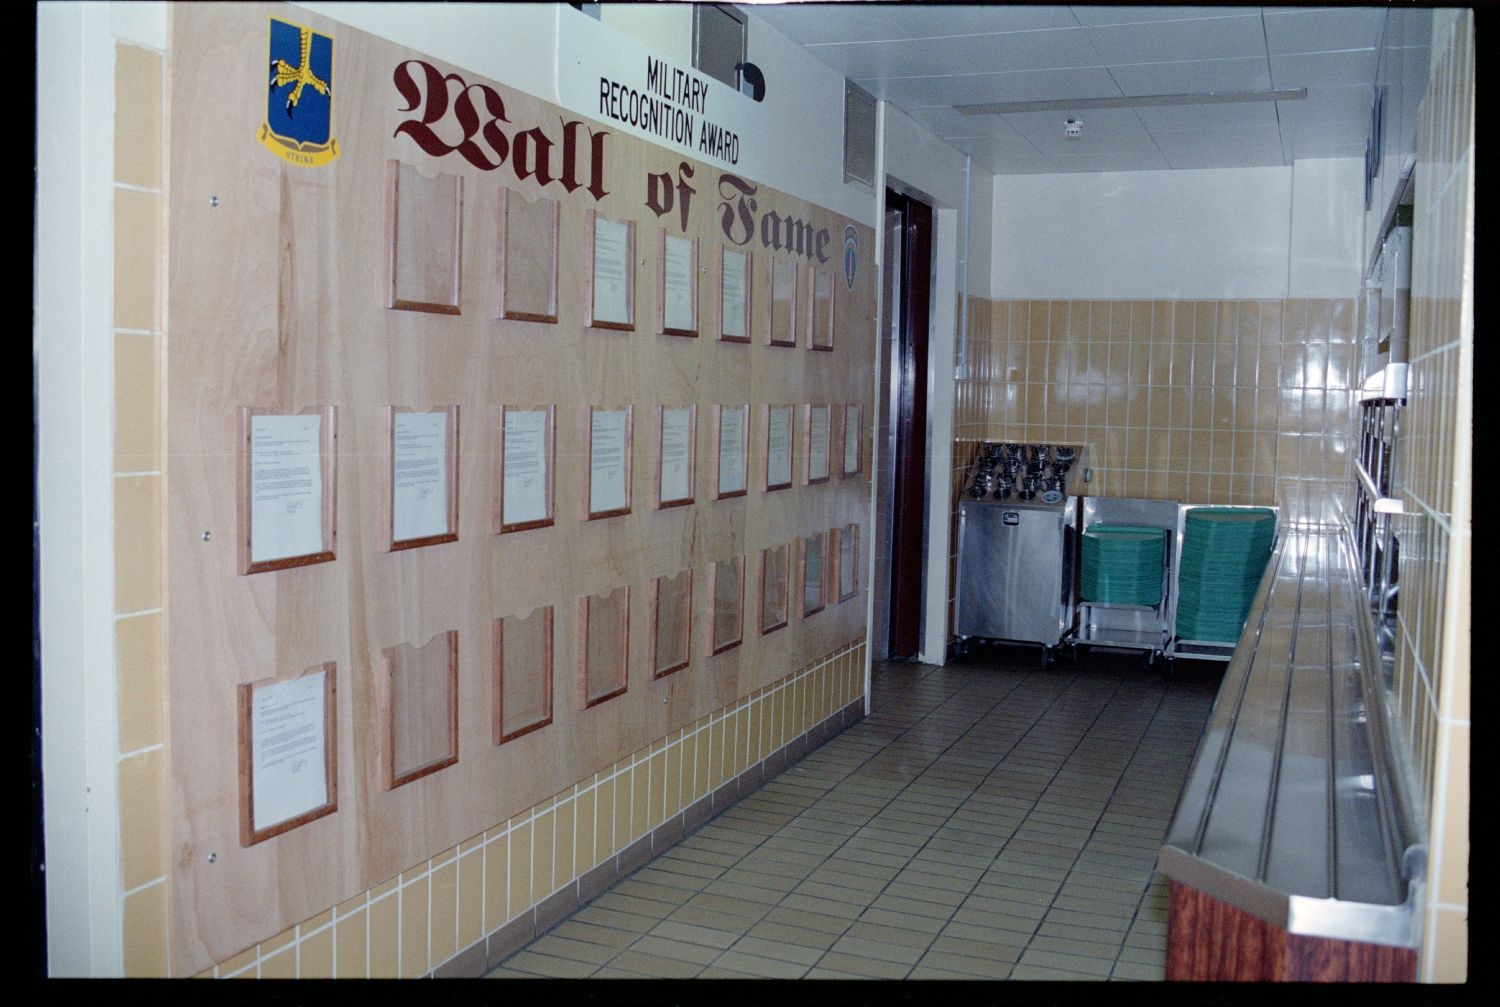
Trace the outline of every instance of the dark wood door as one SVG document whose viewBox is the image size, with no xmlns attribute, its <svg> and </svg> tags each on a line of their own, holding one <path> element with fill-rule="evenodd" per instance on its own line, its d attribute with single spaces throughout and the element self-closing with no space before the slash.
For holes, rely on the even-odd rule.
<svg viewBox="0 0 1500 1007">
<path fill-rule="evenodd" d="M 928 363 L 927 359 L 931 277 L 932 209 L 924 202 L 887 190 L 887 210 L 900 212 L 902 219 L 899 304 L 891 308 L 900 312 L 892 378 L 897 387 L 895 425 L 894 489 L 893 493 L 888 655 L 893 659 L 914 658 L 920 650 L 922 600 L 925 494 Z"/>
</svg>

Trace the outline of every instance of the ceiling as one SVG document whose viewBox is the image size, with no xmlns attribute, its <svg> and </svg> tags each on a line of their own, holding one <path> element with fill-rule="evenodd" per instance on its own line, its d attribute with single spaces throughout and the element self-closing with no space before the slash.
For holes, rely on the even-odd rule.
<svg viewBox="0 0 1500 1007">
<path fill-rule="evenodd" d="M 1387 11 L 1381 7 L 1038 6 L 859 3 L 757 4 L 749 9 L 858 86 L 908 113 L 927 129 L 997 174 L 1176 169 L 1288 165 L 1296 158 L 1363 157 L 1370 123 L 1372 94 Z M 1111 108 L 1070 108 L 997 114 L 962 114 L 957 105 L 1305 88 L 1305 99 Z M 1076 139 L 1065 138 L 1062 125 L 1069 116 L 1083 121 L 1083 133 Z"/>
</svg>

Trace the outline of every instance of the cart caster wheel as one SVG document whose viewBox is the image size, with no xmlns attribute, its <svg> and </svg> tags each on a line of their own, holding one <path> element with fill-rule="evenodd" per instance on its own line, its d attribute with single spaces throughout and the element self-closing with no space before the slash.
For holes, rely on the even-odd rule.
<svg viewBox="0 0 1500 1007">
<path fill-rule="evenodd" d="M 1141 658 L 1141 665 L 1143 669 L 1150 670 L 1156 662 L 1156 657 L 1155 653 L 1151 651 L 1146 651 Z"/>
<path fill-rule="evenodd" d="M 1173 680 L 1174 670 L 1174 659 L 1170 657 L 1164 657 L 1160 664 L 1161 669 L 1160 673 L 1163 680 L 1169 682 Z"/>
<path fill-rule="evenodd" d="M 1076 666 L 1078 655 L 1078 646 L 1075 642 L 1069 645 L 1068 651 L 1069 663 Z"/>
<path fill-rule="evenodd" d="M 1041 666 L 1044 670 L 1050 668 L 1054 662 L 1054 655 L 1053 648 L 1045 646 L 1042 648 L 1041 661 Z"/>
</svg>

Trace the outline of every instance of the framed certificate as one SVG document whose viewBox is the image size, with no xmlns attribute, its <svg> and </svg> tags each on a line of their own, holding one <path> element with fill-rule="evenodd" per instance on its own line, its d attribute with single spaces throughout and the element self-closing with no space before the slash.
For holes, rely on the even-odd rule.
<svg viewBox="0 0 1500 1007">
<path fill-rule="evenodd" d="M 624 330 L 634 330 L 634 245 L 635 225 L 633 221 L 612 221 L 589 209 L 585 215 L 589 238 L 586 242 L 586 300 L 585 325 L 591 327 Z"/>
<path fill-rule="evenodd" d="M 806 460 L 804 470 L 804 483 L 810 485 L 826 482 L 830 479 L 829 455 L 830 443 L 831 407 L 827 405 L 805 405 L 803 413 L 804 419 L 804 456 Z"/>
<path fill-rule="evenodd" d="M 760 605 L 759 620 L 760 634 L 765 635 L 787 626 L 788 621 L 788 588 L 790 573 L 790 545 L 785 544 L 761 550 Z"/>
<path fill-rule="evenodd" d="M 557 298 L 558 254 L 560 203 L 544 196 L 531 201 L 504 186 L 498 192 L 498 239 L 496 247 L 496 303 L 494 318 L 554 323 L 558 321 Z"/>
<path fill-rule="evenodd" d="M 383 674 L 379 686 L 385 726 L 382 768 L 386 788 L 393 790 L 458 762 L 458 632 L 452 629 L 434 636 L 425 646 L 402 645 L 382 648 Z"/>
<path fill-rule="evenodd" d="M 797 310 L 799 268 L 792 262 L 773 258 L 770 263 L 770 281 L 767 286 L 767 344 L 772 346 L 795 347 L 797 343 Z"/>
<path fill-rule="evenodd" d="M 554 523 L 555 408 L 551 405 L 533 407 L 500 405 L 494 408 L 496 457 L 492 522 L 494 533 L 500 534 L 550 526 Z"/>
<path fill-rule="evenodd" d="M 247 574 L 284 569 L 335 560 L 336 539 L 336 414 L 334 406 L 312 408 L 296 414 L 278 414 L 263 408 L 242 408 L 240 414 L 238 513 L 238 557 L 240 572 Z"/>
<path fill-rule="evenodd" d="M 633 405 L 617 409 L 588 407 L 585 413 L 586 459 L 583 486 L 586 521 L 628 514 L 631 510 L 631 450 L 633 427 Z"/>
<path fill-rule="evenodd" d="M 653 679 L 662 678 L 688 667 L 690 663 L 690 650 L 692 599 L 692 570 L 686 569 L 671 577 L 656 577 L 651 581 L 650 622 L 652 632 L 649 642 L 648 665 L 651 669 Z"/>
<path fill-rule="evenodd" d="M 628 690 L 629 618 L 630 592 L 629 586 L 621 586 L 606 595 L 580 597 L 578 607 L 578 648 L 579 697 L 581 707 L 587 709 L 623 694 Z"/>
<path fill-rule="evenodd" d="M 694 504 L 695 449 L 696 439 L 696 405 L 682 407 L 657 406 L 657 508 L 665 508 Z"/>
<path fill-rule="evenodd" d="M 860 474 L 862 467 L 862 444 L 863 440 L 862 407 L 858 404 L 846 404 L 843 408 L 843 450 L 842 475 L 846 477 Z"/>
<path fill-rule="evenodd" d="M 675 237 L 658 228 L 658 281 L 657 295 L 658 311 L 657 325 L 660 333 L 673 336 L 698 337 L 698 281 L 699 265 L 698 242 L 696 238 Z"/>
<path fill-rule="evenodd" d="M 337 811 L 336 664 L 328 661 L 285 681 L 271 678 L 238 685 L 238 732 L 240 844 L 246 848 Z"/>
<path fill-rule="evenodd" d="M 806 618 L 822 610 L 825 606 L 825 535 L 820 532 L 797 540 L 801 588 L 800 617 Z"/>
<path fill-rule="evenodd" d="M 763 408 L 765 442 L 765 459 L 764 486 L 766 491 L 775 491 L 789 488 L 793 485 L 792 472 L 794 409 L 792 405 L 768 405 Z"/>
<path fill-rule="evenodd" d="M 808 270 L 812 304 L 807 322 L 808 330 L 807 345 L 810 350 L 829 351 L 834 350 L 834 281 L 832 272 L 809 266 Z"/>
<path fill-rule="evenodd" d="M 545 727 L 553 721 L 553 701 L 554 611 L 551 605 L 534 610 L 525 618 L 514 616 L 492 620 L 494 676 L 493 687 L 493 744 L 500 745 Z"/>
<path fill-rule="evenodd" d="M 709 636 L 709 656 L 716 655 L 740 646 L 743 638 L 744 592 L 744 556 L 737 556 L 730 560 L 710 562 L 708 573 L 710 598 L 709 613 L 711 624 Z"/>
<path fill-rule="evenodd" d="M 392 159 L 386 161 L 385 240 L 385 308 L 456 315 L 460 313 L 463 177 L 444 173 L 432 179 L 424 178 L 414 167 Z"/>
<path fill-rule="evenodd" d="M 743 496 L 747 494 L 749 429 L 749 405 L 729 406 L 715 405 L 715 456 L 714 460 L 715 482 L 714 500 Z"/>
<path fill-rule="evenodd" d="M 753 260 L 750 252 L 732 249 L 720 244 L 719 251 L 718 289 L 719 293 L 719 340 L 728 342 L 751 343 L 751 296 L 753 273 Z"/>
<path fill-rule="evenodd" d="M 458 405 L 451 405 L 428 412 L 414 412 L 403 407 L 386 407 L 387 432 L 386 443 L 388 491 L 385 498 L 388 521 L 383 522 L 386 551 L 396 551 L 458 540 Z"/>
</svg>

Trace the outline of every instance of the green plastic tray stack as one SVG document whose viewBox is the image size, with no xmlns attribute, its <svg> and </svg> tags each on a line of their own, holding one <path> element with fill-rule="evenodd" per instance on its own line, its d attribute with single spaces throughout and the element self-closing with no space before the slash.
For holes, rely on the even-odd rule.
<svg viewBox="0 0 1500 1007">
<path fill-rule="evenodd" d="M 1144 526 L 1095 524 L 1083 533 L 1080 579 L 1080 595 L 1084 601 L 1105 604 L 1136 605 L 1154 607 L 1161 602 L 1165 548 L 1168 533 L 1166 529 Z"/>
<path fill-rule="evenodd" d="M 1182 640 L 1237 643 L 1274 544 L 1275 512 L 1264 508 L 1196 507 L 1187 511 L 1179 571 L 1176 634 Z"/>
</svg>

